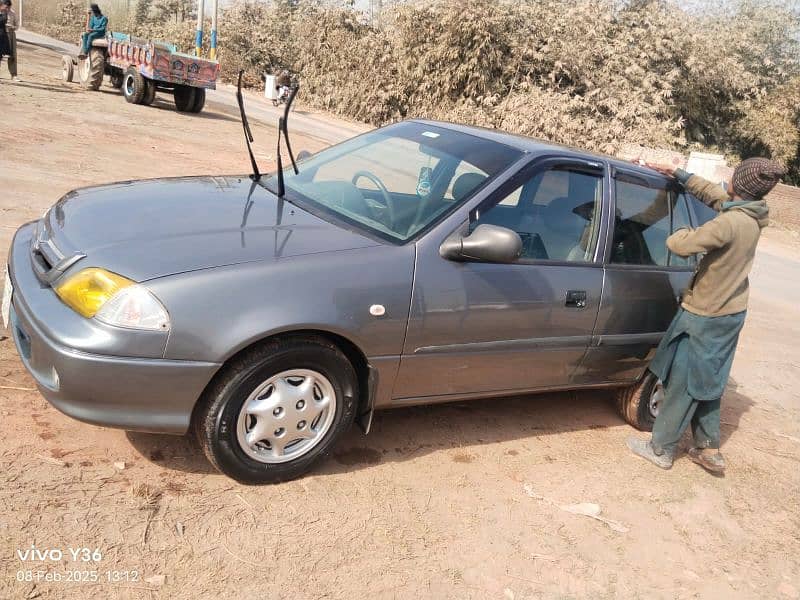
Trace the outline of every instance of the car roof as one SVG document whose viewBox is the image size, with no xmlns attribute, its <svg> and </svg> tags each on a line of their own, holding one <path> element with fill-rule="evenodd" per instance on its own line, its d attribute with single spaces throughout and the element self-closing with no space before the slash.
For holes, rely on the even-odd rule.
<svg viewBox="0 0 800 600">
<path fill-rule="evenodd" d="M 533 155 L 554 153 L 578 158 L 599 160 L 612 166 L 641 174 L 650 178 L 669 179 L 663 175 L 647 167 L 609 155 L 590 151 L 570 146 L 552 143 L 535 138 L 477 126 L 472 126 L 449 122 L 423 119 L 410 119 L 410 121 L 452 130 L 500 143 Z"/>
</svg>

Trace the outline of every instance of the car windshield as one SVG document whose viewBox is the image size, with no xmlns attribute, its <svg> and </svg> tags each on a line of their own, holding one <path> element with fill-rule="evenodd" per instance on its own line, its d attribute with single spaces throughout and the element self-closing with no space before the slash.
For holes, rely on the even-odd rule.
<svg viewBox="0 0 800 600">
<path fill-rule="evenodd" d="M 284 172 L 287 199 L 307 205 L 309 209 L 329 215 L 395 243 L 403 243 L 433 225 L 521 156 L 520 151 L 500 143 L 446 128 L 415 122 L 405 122 L 370 132 L 323 151 L 298 164 L 299 175 L 288 167 Z M 273 191 L 277 191 L 277 177 L 273 175 L 265 183 Z"/>
</svg>

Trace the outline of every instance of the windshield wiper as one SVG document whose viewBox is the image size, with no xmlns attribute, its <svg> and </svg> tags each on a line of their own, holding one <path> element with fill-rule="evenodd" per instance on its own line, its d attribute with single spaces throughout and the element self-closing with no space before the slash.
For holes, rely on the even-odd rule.
<svg viewBox="0 0 800 600">
<path fill-rule="evenodd" d="M 281 151 L 281 135 L 283 135 L 295 175 L 299 174 L 294 156 L 291 147 L 288 132 L 288 119 L 290 108 L 299 89 L 299 84 L 293 87 L 285 106 L 284 113 L 279 119 L 277 149 L 277 163 L 278 197 L 282 198 L 285 194 L 285 189 Z"/>
<path fill-rule="evenodd" d="M 251 145 L 254 140 L 245 111 L 242 93 L 242 82 L 243 70 L 240 70 L 238 76 L 237 92 L 236 95 L 241 117 L 247 147 L 252 167 L 253 172 L 249 177 L 256 182 L 261 179 L 261 175 Z"/>
</svg>

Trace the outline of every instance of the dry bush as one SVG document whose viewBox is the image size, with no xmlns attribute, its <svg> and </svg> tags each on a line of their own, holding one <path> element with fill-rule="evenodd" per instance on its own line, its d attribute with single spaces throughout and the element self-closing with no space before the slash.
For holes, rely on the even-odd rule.
<svg viewBox="0 0 800 600">
<path fill-rule="evenodd" d="M 398 3 L 383 12 L 380 29 L 370 25 L 363 15 L 344 5 L 319 0 L 279 1 L 235 0 L 222 11 L 219 44 L 223 78 L 232 81 L 244 69 L 246 84 L 259 85 L 261 74 L 286 67 L 301 76 L 303 103 L 377 125 L 398 119 L 420 116 L 484 125 L 611 153 L 630 143 L 687 151 L 693 148 L 710 148 L 734 155 L 767 154 L 792 166 L 792 177 L 800 183 L 798 141 L 798 84 L 800 71 L 800 11 L 793 0 L 710 0 L 689 13 L 672 0 L 441 0 Z M 194 15 L 165 11 L 185 0 L 142 0 L 127 28 L 131 33 L 176 42 L 183 50 L 193 47 Z"/>
<path fill-rule="evenodd" d="M 157 507 L 161 496 L 161 492 L 146 483 L 139 482 L 131 485 L 129 492 L 133 505 L 139 510 L 154 511 Z"/>
</svg>

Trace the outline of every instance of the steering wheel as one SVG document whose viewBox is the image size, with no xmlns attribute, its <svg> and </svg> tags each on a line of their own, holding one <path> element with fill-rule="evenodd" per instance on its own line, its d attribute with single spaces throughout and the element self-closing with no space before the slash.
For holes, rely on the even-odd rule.
<svg viewBox="0 0 800 600">
<path fill-rule="evenodd" d="M 387 213 L 388 226 L 394 229 L 395 221 L 395 208 L 394 201 L 384 184 L 377 176 L 370 172 L 365 170 L 360 170 L 354 174 L 354 175 L 351 181 L 355 186 L 358 180 L 363 177 L 369 180 L 377 186 L 382 195 Z"/>
</svg>

